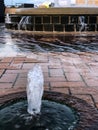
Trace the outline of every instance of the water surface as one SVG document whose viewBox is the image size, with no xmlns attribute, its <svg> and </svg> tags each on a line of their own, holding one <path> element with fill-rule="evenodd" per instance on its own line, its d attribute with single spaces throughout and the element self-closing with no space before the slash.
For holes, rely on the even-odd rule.
<svg viewBox="0 0 98 130">
<path fill-rule="evenodd" d="M 8 106 L 0 110 L 0 130 L 73 130 L 77 122 L 77 114 L 75 114 L 76 112 L 72 110 L 72 109 L 65 105 L 64 105 L 54 102 L 46 100 L 44 100 L 42 104 L 41 115 L 39 118 L 34 118 L 33 120 L 32 116 L 27 113 L 27 102 L 25 101 L 21 101 L 17 103 L 11 104 Z"/>
<path fill-rule="evenodd" d="M 6 29 L 4 25 L 1 25 L 0 28 L 0 55 L 12 55 L 10 54 L 16 55 L 18 53 L 38 52 L 70 52 L 74 53 L 81 52 L 98 52 L 98 37 L 97 35 L 93 35 L 89 36 L 85 34 L 86 35 L 81 34 L 81 35 L 47 35 L 32 35 L 24 33 L 23 34 L 15 31 L 10 32 Z"/>
</svg>

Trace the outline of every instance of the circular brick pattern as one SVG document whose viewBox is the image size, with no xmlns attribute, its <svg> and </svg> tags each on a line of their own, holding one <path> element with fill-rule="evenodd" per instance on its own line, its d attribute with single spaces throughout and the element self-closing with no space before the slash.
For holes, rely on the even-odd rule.
<svg viewBox="0 0 98 130">
<path fill-rule="evenodd" d="M 68 95 L 60 93 L 54 92 L 45 91 L 43 97 L 43 99 L 51 100 L 57 102 L 68 105 L 69 107 L 74 108 L 77 112 L 79 116 L 79 120 L 77 126 L 76 124 L 76 128 L 73 129 L 76 130 L 98 130 L 98 113 L 97 109 L 96 109 L 90 105 L 85 101 L 80 99 L 73 96 Z M 18 100 L 26 98 L 26 92 L 24 91 L 25 92 L 21 92 L 9 94 L 5 96 L 0 97 L 0 104 L 1 108 L 9 103 L 13 102 L 14 101 L 18 101 Z"/>
</svg>

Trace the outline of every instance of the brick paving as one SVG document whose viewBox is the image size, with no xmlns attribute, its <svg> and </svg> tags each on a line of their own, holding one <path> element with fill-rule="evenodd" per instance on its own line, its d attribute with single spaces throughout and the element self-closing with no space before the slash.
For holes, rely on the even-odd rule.
<svg viewBox="0 0 98 130">
<path fill-rule="evenodd" d="M 88 52 L 72 53 L 64 52 L 62 53 L 33 53 L 22 55 L 18 55 L 14 57 L 0 57 L 0 96 L 6 95 L 10 93 L 13 93 L 17 91 L 21 91 L 26 90 L 27 80 L 27 74 L 30 69 L 36 64 L 42 65 L 41 66 L 43 71 L 44 77 L 44 86 L 45 90 L 61 92 L 67 94 L 73 95 L 86 101 L 95 107 L 98 108 L 98 53 L 86 53 Z"/>
</svg>

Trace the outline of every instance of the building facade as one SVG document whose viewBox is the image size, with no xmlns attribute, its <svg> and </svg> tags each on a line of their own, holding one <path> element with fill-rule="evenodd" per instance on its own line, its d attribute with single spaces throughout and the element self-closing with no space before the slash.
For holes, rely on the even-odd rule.
<svg viewBox="0 0 98 130">
<path fill-rule="evenodd" d="M 98 0 L 54 0 L 54 2 L 57 7 L 70 6 L 98 6 Z"/>
<path fill-rule="evenodd" d="M 98 0 L 76 0 L 76 4 L 79 5 L 85 5 L 90 6 L 88 5 L 93 6 L 98 6 Z"/>
</svg>

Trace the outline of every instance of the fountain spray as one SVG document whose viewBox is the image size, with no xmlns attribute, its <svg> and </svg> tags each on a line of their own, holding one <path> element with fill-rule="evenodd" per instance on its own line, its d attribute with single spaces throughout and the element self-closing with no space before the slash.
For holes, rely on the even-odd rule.
<svg viewBox="0 0 98 130">
<path fill-rule="evenodd" d="M 27 94 L 28 108 L 27 110 L 29 114 L 31 114 L 33 116 L 37 116 L 35 115 L 40 114 L 41 105 L 41 101 L 43 93 L 43 89 L 44 81 L 43 75 L 41 67 L 37 64 L 32 68 L 34 69 L 32 69 L 28 72 L 28 76 L 27 81 L 28 79 L 27 90 Z"/>
</svg>

